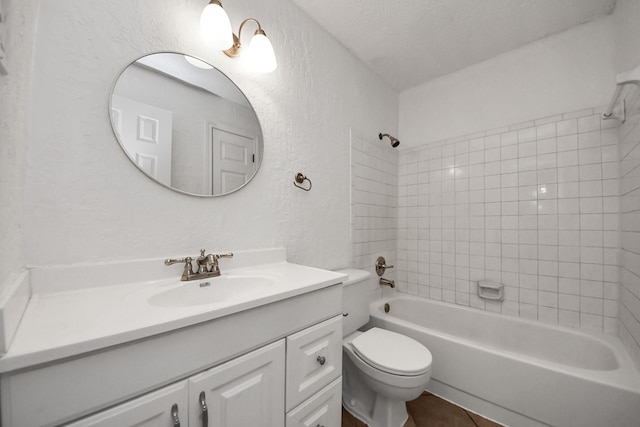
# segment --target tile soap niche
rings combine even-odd
[[[504,286],[501,284],[492,283],[483,281],[477,281],[477,292],[479,297],[484,299],[502,301],[504,298]]]

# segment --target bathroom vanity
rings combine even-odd
[[[51,284],[36,286],[9,351],[0,361],[0,397],[3,426],[116,426],[130,425],[167,426],[336,426],[340,423],[341,405],[342,274],[286,263],[284,250],[272,250],[265,253],[237,253],[235,259],[222,266],[222,280],[179,282],[179,269],[156,270],[176,277],[124,284],[115,277],[107,277],[101,286],[81,289],[67,282],[84,275],[79,271],[54,271],[33,273],[32,280],[65,281],[62,290],[52,291]]]

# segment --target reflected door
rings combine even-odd
[[[253,138],[226,131],[218,128],[211,127],[212,153],[212,190],[214,195],[230,192],[244,185],[254,173],[255,169],[255,142]]]
[[[144,172],[164,185],[171,186],[172,122],[173,112],[119,96],[112,95],[112,122],[117,135],[127,153]]]

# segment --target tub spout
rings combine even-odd
[[[395,284],[394,280],[389,280],[384,278],[380,278],[379,280],[379,284],[383,286],[388,286],[392,288],[395,288]]]

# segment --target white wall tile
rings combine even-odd
[[[417,182],[418,165],[415,155],[400,155],[397,150],[378,144],[373,140],[369,141],[355,134],[352,136],[351,157],[352,166],[351,189],[352,267],[372,271],[375,260],[378,256],[384,256],[389,264],[396,262],[396,253],[399,243],[407,241],[410,226],[407,209],[399,208],[401,206],[415,205],[418,184],[409,185],[410,182]],[[398,164],[402,164],[407,167],[399,174]],[[389,278],[393,278],[393,270],[390,270]],[[415,226],[411,233],[416,234]],[[402,286],[407,286],[405,281]]]
[[[578,131],[579,133],[595,131],[599,131],[600,129],[601,118],[597,115],[591,115],[587,116],[578,118]]]
[[[637,172],[640,168],[640,157],[634,154],[638,152],[637,148],[640,141],[640,115],[636,114],[630,117],[619,129],[620,148],[619,152],[620,166],[620,196],[618,209],[622,208],[622,214],[619,221],[620,231],[618,236],[614,231],[605,233],[604,247],[612,247],[619,236],[620,253],[620,265],[617,276],[614,272],[605,267],[604,275],[606,280],[620,280],[619,286],[605,284],[605,297],[612,297],[619,294],[618,314],[620,321],[620,334],[624,343],[636,360],[638,366],[640,366],[640,277],[638,273],[638,263],[640,259],[640,235],[638,229],[640,206],[636,190],[640,185],[640,176]],[[603,210],[607,212],[605,221],[607,225],[612,221],[611,217],[615,208],[617,198],[610,202],[603,202]],[[603,145],[615,143],[614,129],[602,130]],[[610,178],[613,174],[609,165],[614,163],[604,163],[603,168],[603,177]],[[605,300],[605,315],[610,316],[613,311],[611,303]],[[609,261],[607,254],[610,250],[605,248],[605,262]],[[605,321],[605,325],[612,323]],[[604,227],[609,230],[609,226]]]
[[[558,121],[556,125],[557,131],[557,135],[560,136],[568,135],[577,134],[577,119],[570,119]]]
[[[616,332],[617,273],[616,250],[618,228],[621,224],[617,214],[622,204],[631,205],[630,198],[619,197],[617,137],[614,130],[602,127],[599,113],[588,109],[510,126],[509,130],[468,136],[418,147],[406,156],[400,151],[397,194],[390,194],[391,201],[398,199],[397,234],[398,280],[406,282],[401,289],[423,296],[466,306],[568,326]],[[481,279],[502,282],[505,286],[505,302],[487,302],[477,297],[474,282]],[[640,251],[640,226],[636,236],[626,235],[626,241]],[[640,213],[640,189],[635,209]],[[368,170],[367,182],[371,182],[373,171]]]

